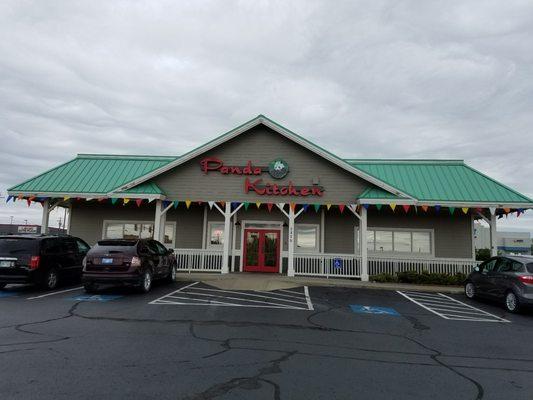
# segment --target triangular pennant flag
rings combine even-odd
[[[429,207],[426,205],[421,205],[421,209],[425,212],[427,212]]]
[[[392,203],[391,202],[390,207],[393,211],[395,211],[396,205],[397,204]]]
[[[178,207],[179,203],[180,202],[176,200],[176,201],[173,202],[173,208],[176,209]]]
[[[104,198],[98,198],[97,200],[98,202],[102,202],[106,199]]]
[[[408,213],[410,206],[411,205],[402,205],[402,207],[406,213]]]
[[[220,201],[219,204],[220,204],[222,208],[224,208],[226,203],[225,201]]]
[[[320,209],[321,205],[319,204],[315,204],[313,205],[315,212],[318,212]]]
[[[29,197],[27,200],[27,204],[29,208],[31,205],[31,201]]]
[[[489,210],[491,215],[495,215],[496,211],[496,207],[489,207]]]
[[[295,203],[290,203],[290,208],[293,212],[295,211],[295,207],[296,207]]]
[[[257,202],[255,203],[258,209],[260,209],[261,205],[261,202]]]
[[[66,201],[70,199],[70,197],[68,196],[64,196],[63,199],[63,201]]]
[[[503,208],[504,211],[507,215],[510,211],[510,208]]]
[[[278,205],[283,211],[285,204],[285,203],[278,203]]]
[[[326,204],[326,208],[329,212],[330,207],[331,209],[331,204]]]
[[[149,198],[148,201],[148,203],[152,203],[150,202],[154,201],[154,198]]]
[[[111,198],[111,204],[114,205],[115,205],[118,199],[116,198]]]
[[[382,206],[382,204],[376,204],[376,207],[378,211],[381,210]]]
[[[126,198],[123,199],[123,203],[125,206],[128,202],[129,204],[130,199]]]
[[[498,215],[498,219],[502,219],[503,218],[503,214],[499,214],[501,215]]]
[[[171,205],[172,203],[172,201],[167,200],[163,200],[162,203],[163,209],[165,209]]]
[[[435,212],[438,213],[440,212],[441,206],[439,205],[435,205],[434,208],[435,208]]]
[[[87,198],[84,200],[88,201],[92,201],[94,199],[92,198]]]
[[[339,204],[338,206],[340,213],[343,213],[345,206],[344,204]]]
[[[138,207],[140,207],[142,203],[143,199],[136,199],[135,202]]]
[[[249,202],[243,202],[243,206],[246,212],[246,209],[247,211],[250,204]]]
[[[461,208],[464,214],[467,214],[469,209],[468,207],[465,207]]]
[[[455,207],[449,207],[449,211],[451,215],[453,215],[455,210]]]
[[[304,212],[307,212],[308,208],[309,208],[309,204],[305,204],[301,207],[303,208]]]
[[[213,201],[208,201],[208,205],[210,209],[212,209],[214,205],[215,202]]]
[[[22,200],[24,198],[23,195],[18,195],[17,198],[18,200]]]
[[[267,208],[269,212],[271,212],[273,207],[273,203],[267,203]]]
[[[240,203],[236,202],[230,202],[232,203],[230,205],[232,209],[234,209],[238,207]]]
[[[189,209],[191,204],[191,200],[187,200],[189,199],[185,200],[186,208]]]
[[[197,204],[201,206],[203,203],[202,201],[197,201]]]
[[[9,195],[6,200],[6,204],[7,203],[14,197],[10,195]]]

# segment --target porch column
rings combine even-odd
[[[42,202],[43,209],[42,212],[41,233],[42,234],[47,234],[49,229],[49,222],[50,204],[49,199],[47,199]]]
[[[289,219],[288,230],[288,263],[287,276],[291,277],[295,277],[294,262],[294,227],[295,215],[293,207],[289,206],[289,211],[288,215]]]
[[[361,281],[369,281],[368,267],[367,246],[367,209],[363,206],[361,206],[360,217],[360,241],[361,263]]]
[[[224,233],[223,252],[223,256],[221,273],[225,274],[229,272],[229,260],[231,241],[230,242],[231,232],[231,202],[227,201],[225,204],[224,215],[225,220],[224,221]]]
[[[496,223],[497,217],[495,213],[493,214],[491,213],[489,226],[490,228],[490,247],[491,257],[497,256],[498,252],[497,251],[497,236]]]
[[[154,227],[153,238],[159,241],[161,237],[161,233],[162,229],[161,230],[162,222],[162,201],[160,200],[156,200]]]

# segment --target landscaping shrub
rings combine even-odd
[[[383,283],[407,283],[414,284],[437,285],[462,285],[467,276],[462,273],[457,273],[453,275],[449,274],[435,273],[430,273],[426,271],[419,273],[416,271],[402,271],[396,275],[385,273],[371,276],[371,281]]]

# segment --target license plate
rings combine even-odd
[[[0,267],[5,268],[7,268],[12,267],[13,263],[12,261],[0,261]]]
[[[113,264],[113,258],[102,258],[102,264]]]

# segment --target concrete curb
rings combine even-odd
[[[177,281],[199,281],[210,285],[243,290],[250,289],[275,290],[279,288],[295,287],[300,286],[320,286],[385,290],[398,291],[415,291],[437,293],[435,292],[454,294],[463,293],[463,288],[458,286],[420,285],[414,284],[392,283],[362,282],[358,280],[331,278],[332,279],[313,277],[290,277],[271,274],[257,274],[233,273],[229,274],[207,273],[177,273]]]

